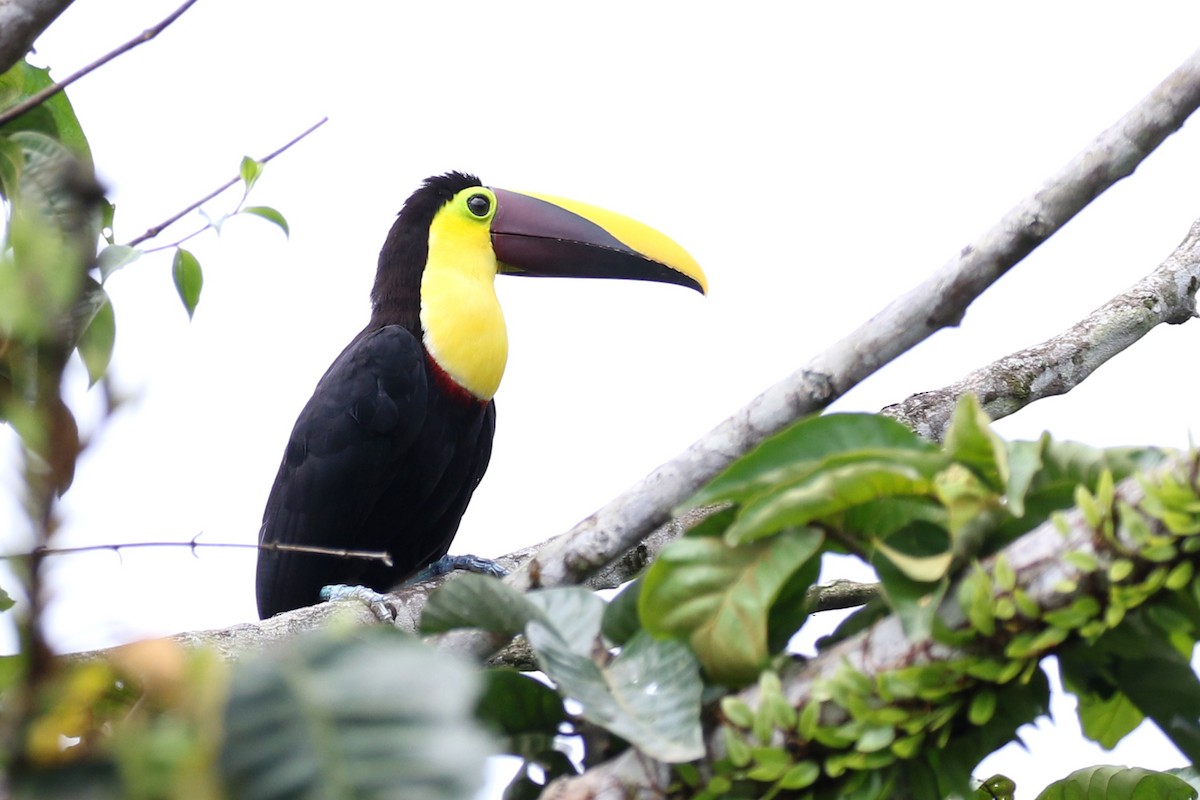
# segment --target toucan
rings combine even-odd
[[[372,293],[371,319],[327,369],[295,423],[264,511],[257,568],[257,604],[261,618],[316,603],[324,586],[335,584],[363,586],[378,592],[390,590],[446,554],[465,510],[489,463],[495,422],[495,395],[507,361],[507,333],[494,288],[495,275],[613,278],[667,282],[707,293],[706,277],[686,250],[658,231],[616,213],[559,198],[486,187],[474,175],[452,172],[428,178],[403,205],[381,249]],[[276,548],[274,544],[389,553],[392,563]]]

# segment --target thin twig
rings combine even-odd
[[[188,0],[156,25],[143,31],[142,33],[79,70],[60,82],[54,83],[19,103],[0,112],[0,125],[7,123],[46,101],[79,79],[132,49],[153,39],[170,25],[192,6],[198,0]]]
[[[134,247],[142,242],[157,236],[164,230],[191,212],[195,210],[235,185],[242,179],[239,175],[231,179],[205,196],[163,221],[148,229],[144,233],[124,245],[128,247]],[[328,121],[328,117],[324,117],[282,146],[257,161],[261,164],[265,164],[289,149],[312,133]]]
[[[332,556],[341,558],[379,561],[389,567],[393,565],[392,555],[384,551],[370,551],[279,543],[198,542],[198,534],[189,541],[138,542],[61,547],[39,546],[29,552],[0,555],[1,560],[74,554],[92,551],[110,550],[118,553],[122,550],[140,548],[188,547],[195,556],[197,548],[237,548],[284,552],[294,552]]]

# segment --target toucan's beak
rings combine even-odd
[[[496,210],[491,225],[491,238],[500,273],[531,276],[611,278],[655,281],[681,285],[707,293],[706,278],[696,261],[678,244],[658,231],[622,215],[582,203],[549,196],[525,194],[492,188],[496,198]]]

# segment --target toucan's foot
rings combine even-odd
[[[457,570],[462,570],[495,577],[503,577],[508,574],[508,570],[495,561],[468,554],[466,555],[445,555],[425,567],[406,583],[416,583],[444,575]]]
[[[387,604],[387,596],[364,586],[336,584],[323,587],[320,591],[321,600],[328,601],[346,599],[355,599],[365,604],[381,622],[395,622],[395,613]]]

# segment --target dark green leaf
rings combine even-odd
[[[983,782],[974,796],[978,800],[1013,800],[1016,786],[1013,780],[1003,775],[995,775]]]
[[[265,206],[249,206],[241,209],[238,213],[254,215],[267,220],[278,226],[285,233],[285,237],[290,237],[290,230],[287,221],[281,213],[273,208]]]
[[[643,579],[639,578],[621,589],[609,602],[605,610],[602,622],[602,632],[605,638],[613,644],[619,646],[623,644],[642,628],[637,608]]]
[[[770,653],[781,652],[786,648],[790,640],[801,627],[813,610],[809,596],[809,591],[817,582],[821,568],[821,560],[819,556],[808,560],[789,578],[770,607],[767,620],[768,634],[767,646]]]
[[[106,281],[110,275],[137,260],[142,254],[142,250],[121,245],[109,245],[100,251],[97,257],[97,265],[100,271],[101,281]]]
[[[731,546],[721,539],[687,537],[669,545],[647,571],[639,600],[639,612],[646,629],[658,635],[687,637],[708,673],[718,682],[743,683],[754,679],[767,655],[767,623],[770,608],[791,577],[819,551],[823,534],[813,529],[798,529],[747,545]]]
[[[31,771],[17,771],[8,779],[11,783],[11,796],[13,800],[123,800],[129,796],[123,787],[122,776],[115,762],[109,759],[81,762],[50,769]]]
[[[1075,800],[1080,797],[1089,800],[1193,800],[1198,794],[1187,783],[1174,775],[1137,768],[1110,766],[1095,766],[1075,771],[1066,778],[1051,784],[1038,796],[1037,800]]]
[[[523,632],[529,620],[538,619],[550,624],[543,613],[521,593],[496,578],[472,573],[465,573],[446,582],[431,594],[423,612],[420,623],[422,634],[439,633],[458,628],[477,628],[506,636],[513,636]]]
[[[15,601],[11,597],[5,590],[0,589],[0,613],[11,609],[15,605]]]
[[[705,755],[699,716],[702,686],[696,662],[685,645],[674,641],[654,639],[644,632],[635,635],[612,662],[601,668],[589,657],[577,653],[552,629],[534,620],[528,627],[527,637],[547,675],[555,682],[562,694],[580,703],[584,718],[627,740],[652,757],[670,763],[694,760]]]
[[[576,775],[578,772],[568,756],[564,753],[557,751],[548,751],[535,761],[527,761],[518,772],[503,793],[502,800],[537,800],[542,797],[547,785],[558,777]],[[530,773],[530,767],[536,764],[540,773],[535,780]]]
[[[94,385],[106,372],[111,358],[115,341],[115,314],[111,303],[105,293],[103,302],[85,329],[77,344],[77,349],[89,375],[90,384]],[[103,289],[98,290],[103,293]]]
[[[1144,609],[1138,609],[1127,614],[1121,624],[1087,646],[1073,645],[1061,649],[1059,657],[1065,683],[1082,696],[1095,695],[1104,699],[1119,691],[1143,714],[1151,719],[1193,763],[1200,761],[1200,680],[1191,668],[1190,661],[1170,640],[1168,636],[1151,624]],[[1110,736],[1115,736],[1128,722],[1128,713],[1116,720]]]
[[[191,252],[179,247],[174,256],[172,273],[175,286],[188,314],[192,318],[199,299],[203,283],[203,276],[199,262]]]
[[[484,761],[492,748],[471,715],[478,693],[478,677],[472,667],[443,652],[436,651],[391,630],[376,628],[356,630],[353,635],[300,638],[285,650],[235,663],[223,725],[224,738],[220,764],[231,796],[243,800],[314,800],[332,797],[403,797],[415,800],[460,800],[481,788]]]
[[[877,552],[885,558],[911,581],[932,585],[947,576],[953,556],[950,535],[942,526],[919,520],[898,530],[884,540],[876,543]],[[878,570],[877,559],[872,558],[873,562]]]
[[[552,749],[555,736],[566,717],[561,697],[551,688],[536,679],[511,670],[493,669],[483,672],[485,688],[476,711],[477,717],[501,739],[503,752],[531,760]]]
[[[108,245],[112,245],[115,243],[114,236],[115,205],[105,199],[100,202],[101,216],[100,222],[101,228],[101,233]]]
[[[872,556],[872,564],[882,584],[885,600],[899,618],[908,639],[913,642],[923,642],[931,637],[935,618],[949,585],[949,579],[944,577],[933,581],[922,581],[916,580],[899,567],[881,551]]]
[[[691,507],[727,500],[742,501],[775,484],[808,465],[810,469],[816,464],[832,456],[843,456],[848,453],[862,453],[875,457],[895,451],[935,452],[936,448],[903,425],[889,418],[871,414],[832,414],[801,420],[782,432],[767,439],[720,474],[687,503]]]

